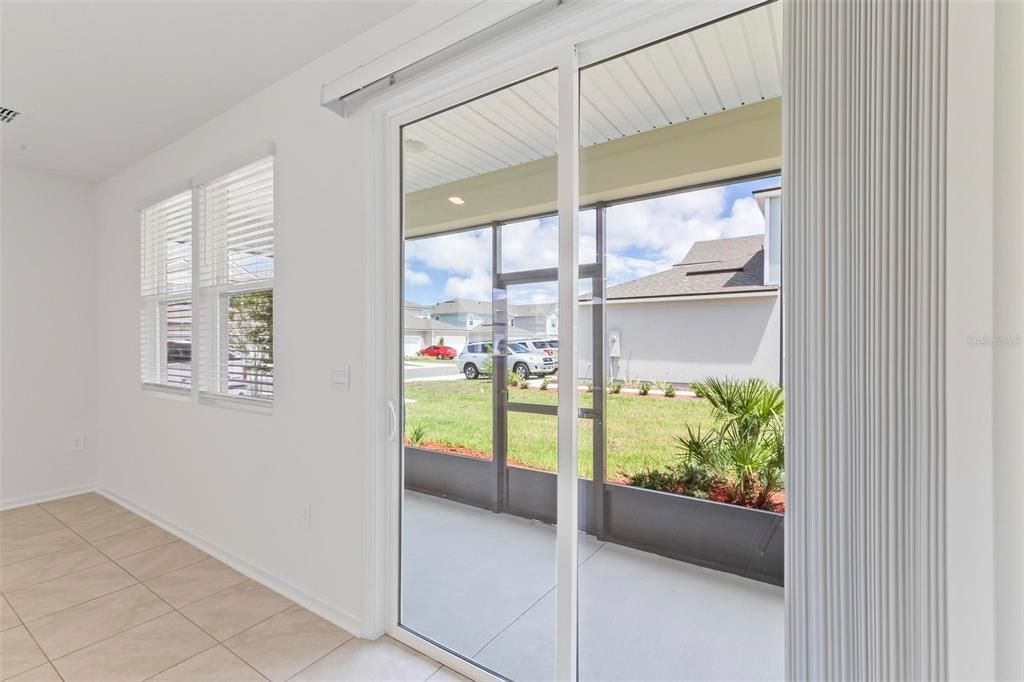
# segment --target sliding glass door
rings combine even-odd
[[[402,260],[401,515],[399,627],[500,677],[517,680],[590,679],[769,679],[782,677],[784,471],[781,316],[781,22],[779,6],[769,2],[732,14],[623,51],[587,50],[581,67],[576,45],[557,43],[546,63],[495,89],[401,122]]]

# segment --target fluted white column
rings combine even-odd
[[[865,1],[785,0],[784,174],[787,196],[784,220],[784,273],[787,417],[787,675],[794,680],[939,679],[945,678],[945,401],[945,145],[947,0],[872,2]]]

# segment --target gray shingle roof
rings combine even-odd
[[[682,262],[667,270],[610,287],[607,291],[608,300],[621,299],[650,298],[740,293],[777,290],[776,286],[764,286],[764,264],[763,235],[695,242]]]

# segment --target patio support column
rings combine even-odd
[[[597,272],[592,279],[592,347],[593,373],[593,474],[591,502],[591,519],[592,531],[600,541],[605,539],[606,500],[605,490],[607,454],[606,443],[607,369],[608,365],[606,347],[607,340],[606,309],[606,219],[607,207],[602,201],[595,206],[595,224]]]
[[[556,659],[555,678],[561,682],[572,682],[577,679],[577,582],[579,511],[578,456],[578,348],[579,264],[578,244],[579,174],[579,66],[576,45],[562,55],[558,65],[558,258],[558,295],[560,360],[558,385],[557,428],[558,456],[556,514]]]
[[[500,222],[493,222],[492,227],[492,343],[492,456],[495,472],[496,491],[493,512],[503,512],[507,507],[508,496],[507,437],[508,414],[507,369],[506,355],[508,318],[507,295],[507,288],[501,277],[502,249],[502,231]]]
[[[794,680],[941,680],[947,678],[946,501],[946,244],[946,108],[947,0],[872,3],[790,0],[785,3],[783,175],[786,195],[784,238],[786,441],[786,600],[787,679]]]

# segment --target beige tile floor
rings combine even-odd
[[[374,641],[360,640],[97,493],[89,493],[0,512],[0,679],[23,682],[60,681],[120,682],[147,679],[178,682],[274,680],[377,680],[440,681],[464,678],[386,636]]]

